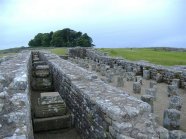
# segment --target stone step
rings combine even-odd
[[[52,78],[50,75],[49,77],[41,78],[32,78],[31,85],[33,90],[38,91],[52,91],[53,89]]]
[[[33,67],[34,70],[36,66],[41,65],[47,65],[47,62],[43,61],[35,61],[35,63],[34,61],[32,65]]]
[[[37,65],[33,70],[33,77],[48,77],[50,74],[49,70],[49,66],[47,65]]]
[[[65,102],[64,102],[59,93],[60,92],[43,92],[41,93],[40,94],[40,98],[38,98],[38,104],[35,108],[35,117],[48,117],[64,115],[67,113],[67,110]]]
[[[67,113],[67,109],[65,104],[60,104],[61,103],[57,104],[52,104],[42,105],[35,108],[35,117],[40,118],[50,117],[55,116],[62,116],[66,114]]]
[[[32,61],[33,59],[33,62],[41,60],[38,58],[40,57],[33,57]]]
[[[44,131],[53,130],[68,128],[72,127],[72,117],[69,113],[68,115],[60,116],[45,118],[37,118],[33,119],[33,126],[34,132]]]

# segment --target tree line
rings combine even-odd
[[[77,46],[86,47],[90,47],[95,46],[91,43],[93,42],[91,37],[88,36],[87,33],[77,32],[68,28],[64,28],[66,29],[56,31],[56,32],[44,33],[39,33],[33,38],[35,39],[31,39],[28,44],[31,47],[51,47],[49,46],[56,47],[73,47]]]

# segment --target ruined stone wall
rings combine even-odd
[[[30,106],[29,81],[29,73],[30,63],[29,61],[31,60],[30,53],[29,51],[25,51],[23,52],[15,55],[5,59],[0,65],[0,137],[1,139],[18,138],[24,139],[28,138],[29,139],[33,139],[33,134],[32,127]]]
[[[106,57],[103,53],[99,52],[95,49],[85,49],[83,53],[87,55],[85,56],[93,60],[113,66],[114,64],[121,65],[127,71],[135,71],[137,75],[142,75],[143,77],[143,70],[149,70],[150,72],[150,78],[159,82],[164,82],[170,84],[173,78],[174,79],[180,79],[180,87],[182,88],[186,88],[186,71],[185,67],[180,66],[172,67],[167,67],[153,64],[146,62],[141,61],[135,62],[119,58],[114,58],[107,56]],[[78,57],[79,49],[83,49],[84,48],[71,48],[73,49],[69,49],[69,56],[71,56]],[[158,74],[158,78],[157,76]]]
[[[133,138],[137,139],[138,138],[148,139],[153,138],[159,138],[158,126],[155,121],[152,114],[150,112],[150,106],[146,103],[133,97],[128,95],[125,91],[120,90],[105,83],[96,77],[98,76],[95,74],[69,62],[53,54],[44,52],[39,55],[42,59],[47,61],[50,66],[53,75],[54,85],[57,92],[58,90],[60,94],[73,114],[74,114],[74,120],[75,126],[81,134],[82,138],[88,139],[103,138],[116,138],[118,139]]]

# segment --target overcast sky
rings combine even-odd
[[[33,38],[37,33],[42,32],[41,33],[59,30],[67,27],[80,32],[87,33],[93,40],[96,47],[138,47],[161,46],[182,47],[186,47],[186,0],[0,0],[0,49],[2,49],[14,47],[27,46],[29,40]]]

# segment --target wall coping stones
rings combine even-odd
[[[30,138],[28,139],[33,139],[32,124],[31,120],[30,107],[29,95],[28,74],[30,56],[30,52],[28,51],[24,51],[21,53],[19,53],[10,57],[3,61],[0,65],[0,76],[4,78],[0,78],[0,82],[2,86],[1,92],[0,94],[4,94],[4,98],[0,97],[0,103],[3,104],[2,110],[0,112],[0,119],[1,123],[0,132],[0,138],[5,139],[18,138],[23,139]]]

